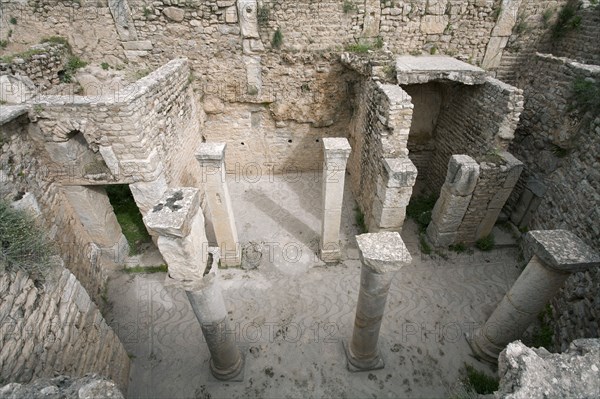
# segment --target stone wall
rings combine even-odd
[[[492,78],[487,78],[483,85],[453,85],[444,89],[444,99],[434,134],[435,144],[435,152],[432,158],[429,169],[419,172],[426,175],[429,182],[429,188],[434,194],[438,193],[445,179],[449,158],[454,154],[465,154],[475,158],[501,150],[505,150],[512,139],[523,104],[523,98],[521,90]]]
[[[404,219],[404,209],[412,192],[416,171],[408,158],[407,142],[411,123],[413,106],[409,95],[397,85],[383,84],[371,79],[365,79],[360,83],[355,100],[354,111],[350,132],[349,142],[352,148],[347,167],[350,175],[350,183],[358,205],[365,217],[365,222],[370,231],[391,228],[395,220],[395,227],[400,227]],[[393,179],[405,180],[393,190]],[[405,192],[391,193],[400,187],[406,187]],[[407,173],[404,178],[394,175],[398,173]],[[403,158],[408,162],[402,163]],[[387,210],[383,208],[395,208]]]
[[[19,75],[29,77],[40,91],[46,90],[52,86],[60,83],[59,72],[64,70],[64,64],[66,60],[67,50],[64,45],[52,43],[44,43],[35,46],[25,52],[10,57],[4,62],[0,61],[0,75]]]
[[[549,52],[556,56],[570,58],[583,63],[600,65],[600,7],[590,1],[574,2],[578,9],[575,15],[581,18],[579,27],[573,30],[568,31],[562,38],[555,40],[548,46],[542,49],[545,52]]]
[[[0,363],[2,367],[0,371],[0,379],[5,382],[15,382],[26,383],[35,378],[44,377],[52,377],[58,373],[79,377],[92,372],[111,378],[125,391],[128,383],[129,365],[129,357],[115,333],[106,323],[99,310],[74,275],[61,266],[49,277],[42,287],[22,272],[4,272],[0,277]]]
[[[7,398],[50,399],[56,398],[67,399],[96,399],[100,398],[123,399],[123,395],[114,382],[98,375],[94,374],[79,378],[73,378],[66,376],[60,376],[52,378],[43,378],[37,379],[28,384],[13,383],[7,384],[0,388],[0,397]]]
[[[520,198],[531,181],[544,188],[539,194],[541,198],[537,206],[530,206],[527,210],[530,229],[568,229],[576,234],[596,250],[600,250],[600,229],[598,225],[600,196],[600,177],[597,156],[600,151],[600,118],[592,111],[585,114],[574,102],[573,83],[578,77],[600,79],[600,67],[580,64],[563,58],[539,54],[532,59],[529,71],[521,78],[526,98],[525,107],[510,150],[525,163],[525,169],[505,209],[513,216],[518,207],[525,207]],[[600,275],[597,271],[574,274],[553,301],[554,313],[555,341],[557,348],[564,348],[572,339],[584,337],[598,337],[598,317],[600,313],[600,302],[598,298]]]
[[[28,115],[24,115],[0,126],[1,149],[0,158],[0,196],[10,201],[24,200],[28,208],[41,213],[40,221],[45,226],[50,238],[56,243],[67,268],[75,275],[96,303],[100,303],[102,291],[107,278],[106,265],[99,256],[98,250],[58,184],[52,181],[56,174],[63,170],[63,166],[49,162],[35,129],[29,124]]]

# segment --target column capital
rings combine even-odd
[[[415,184],[417,176],[417,168],[408,157],[403,157],[401,158],[385,158],[383,161],[385,169],[385,173],[386,187],[411,187]]]
[[[527,233],[524,239],[526,259],[531,257],[535,254],[540,258],[545,266],[556,271],[570,273],[584,271],[590,268],[600,266],[600,255],[573,233],[566,230],[534,230]]]
[[[345,161],[348,158],[351,151],[351,146],[346,138],[322,138],[323,147],[326,160],[340,159]]]
[[[163,236],[182,238],[186,237],[190,231],[190,222],[196,214],[200,207],[199,190],[195,188],[172,188],[167,190],[158,203],[143,217],[146,226],[160,235]]]
[[[381,274],[399,270],[405,265],[411,262],[412,258],[403,241],[399,233],[395,232],[381,232],[379,233],[369,233],[356,236],[361,262],[374,273]]]
[[[224,160],[224,155],[226,147],[226,143],[216,142],[218,143],[201,143],[198,148],[195,154],[196,159],[200,162],[201,165],[208,164],[219,163]]]

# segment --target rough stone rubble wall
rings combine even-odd
[[[388,179],[384,163],[384,158],[403,158],[407,156],[407,143],[412,117],[412,106],[410,96],[397,86],[385,85],[370,79],[365,79],[359,86],[356,98],[355,109],[351,126],[349,141],[352,149],[347,165],[350,176],[350,183],[358,205],[365,217],[365,223],[371,231],[374,226],[380,227],[381,220],[375,220],[374,212],[381,213],[373,209],[378,197],[378,183]],[[385,200],[380,197],[380,202]],[[404,220],[404,215],[396,215],[401,216]]]
[[[597,159],[600,149],[600,118],[592,113],[585,116],[579,111],[568,109],[573,104],[572,85],[577,77],[593,77],[597,82],[600,78],[600,68],[574,63],[566,59],[540,54],[535,57],[529,65],[529,72],[522,77],[526,100],[524,109],[511,150],[517,157],[525,162],[525,169],[507,205],[508,212],[513,210],[528,180],[532,179],[540,182],[548,188],[538,208],[533,211],[529,229],[568,229],[576,234],[592,247],[600,251],[600,211],[598,207],[600,200],[600,166]],[[555,341],[557,348],[565,348],[572,339],[584,337],[598,337],[600,314],[600,270],[575,274],[567,280],[565,286],[553,301],[554,312]]]
[[[446,176],[448,161],[453,154],[465,154],[477,159],[482,156],[506,149],[513,136],[523,104],[523,98],[521,90],[489,77],[483,85],[468,86],[462,85],[446,91],[434,134],[435,142],[435,152],[429,169],[423,172],[427,174],[431,191],[437,194],[442,186]]]
[[[28,131],[28,119],[26,115],[0,126],[0,136],[2,140],[2,151],[0,155],[0,197],[13,201],[28,192],[34,197],[41,212],[41,221],[49,233],[50,238],[58,245],[60,253],[67,267],[78,279],[96,303],[100,303],[102,291],[107,279],[106,271],[89,235],[82,225],[78,217],[58,184],[52,181],[58,166],[51,163],[46,157],[41,143],[32,139]],[[35,129],[29,126],[31,132],[35,138]]]
[[[600,7],[597,3],[593,6],[591,1],[586,1],[587,7],[578,9],[576,15],[582,18],[580,24],[577,29],[570,31],[562,38],[545,47],[542,51],[549,52],[556,56],[570,58],[583,63],[600,65]],[[585,2],[578,2],[580,4]]]
[[[126,392],[129,370],[129,357],[115,333],[106,323],[99,310],[74,275],[64,268],[60,267],[55,276],[48,280],[43,288],[38,287],[24,272],[5,272],[0,277],[0,363],[3,367],[0,371],[0,378],[5,381],[26,383],[37,377],[52,377],[57,373],[80,377],[93,372],[112,379]]]
[[[6,63],[0,61],[0,75],[17,75],[26,76],[30,78],[39,90],[45,90],[60,83],[58,71],[63,70],[67,52],[65,47],[61,44],[47,43],[36,47],[35,53],[24,58],[15,57],[11,61]]]

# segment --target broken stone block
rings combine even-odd
[[[184,20],[185,13],[183,9],[175,7],[168,7],[163,10],[163,14],[169,19],[176,22],[180,22]]]

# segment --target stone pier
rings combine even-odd
[[[474,354],[481,359],[496,364],[499,355],[508,343],[521,338],[522,335],[543,308],[558,291],[571,273],[583,271],[600,265],[600,256],[574,234],[565,230],[541,230],[528,232],[525,238],[524,250],[526,258],[530,258],[529,262],[520,276],[482,327],[476,331],[472,337],[467,337],[469,343]]]
[[[467,155],[454,155],[450,159],[446,179],[441,189],[439,197],[433,209],[431,222],[428,227],[426,232],[428,238],[435,247],[446,247],[457,242],[458,231],[471,201],[473,192],[477,183],[479,175],[479,165],[474,159]]]
[[[241,265],[241,249],[238,238],[228,187],[226,183],[226,173],[224,161],[224,156],[226,145],[225,143],[202,143],[199,147],[195,155],[202,169],[202,176],[201,181],[205,188],[206,196],[218,245],[221,251],[221,267],[236,267]]]
[[[344,347],[347,359],[347,366],[350,371],[364,371],[384,368],[384,362],[378,346],[379,334],[391,281],[397,272],[405,265],[410,263],[412,259],[400,235],[396,232],[366,233],[356,237],[362,264],[360,287],[355,320],[352,338],[350,342],[344,342]]]
[[[238,381],[243,378],[244,359],[234,340],[228,320],[228,315],[217,277],[218,268],[209,253],[204,227],[204,219],[200,204],[199,190],[195,188],[177,188],[167,190],[163,197],[144,218],[146,225],[158,235],[157,245],[168,266],[168,283],[185,290],[201,328],[211,355],[210,368],[212,375],[219,380]]]
[[[341,250],[339,234],[340,228],[345,179],[346,165],[351,149],[349,142],[346,138],[323,138],[322,140],[324,151],[324,162],[322,188],[322,197],[323,211],[321,235],[320,250],[321,258],[324,262],[331,263],[341,260]]]

